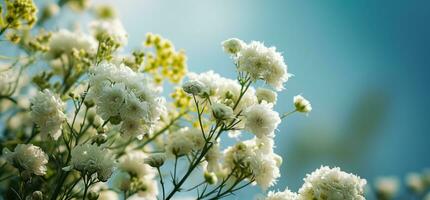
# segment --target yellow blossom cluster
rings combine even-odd
[[[149,73],[153,75],[156,83],[160,84],[166,79],[173,83],[179,84],[187,72],[186,57],[184,50],[176,51],[172,43],[168,40],[163,38],[159,35],[148,33],[146,37],[145,46],[150,48],[154,48],[156,54],[150,53],[146,53],[145,58],[145,66],[144,71]]]
[[[33,1],[34,0],[7,0],[5,1],[6,5],[6,12],[4,18],[0,8],[0,25],[2,33],[7,29],[10,28],[18,29],[19,28],[24,24],[28,25],[30,27],[34,25],[37,19],[36,12],[37,14],[37,8]]]

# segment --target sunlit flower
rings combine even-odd
[[[53,94],[50,90],[46,89],[42,92],[39,92],[35,97],[31,99],[31,116],[34,123],[40,127],[40,131],[43,138],[45,138],[49,135],[56,141],[61,135],[62,122],[66,119],[65,115],[63,112],[65,106],[61,99]]]
[[[346,173],[337,168],[322,167],[309,174],[304,178],[304,182],[305,182],[299,191],[299,199],[304,200],[314,200],[337,199],[364,200],[364,187],[366,184],[366,180],[359,177],[355,175]]]
[[[246,119],[245,128],[246,129],[260,138],[264,136],[272,136],[275,130],[281,121],[279,115],[276,111],[272,110],[272,104],[263,103],[261,104],[257,104],[250,107],[245,110],[244,115]]]
[[[33,174],[41,176],[45,175],[47,170],[46,164],[48,163],[48,156],[44,153],[40,147],[30,144],[18,144],[15,148],[13,152],[12,152],[6,148],[3,149],[3,155],[9,163],[13,165],[24,172],[24,173]]]
[[[72,168],[81,172],[82,173],[86,173],[90,175],[97,173],[97,176],[100,181],[106,181],[111,176],[115,163],[114,159],[112,158],[110,153],[106,150],[101,147],[95,144],[89,145],[91,144],[83,144],[75,147],[71,152],[71,159],[70,163]]]
[[[296,110],[296,111],[306,113],[310,112],[312,109],[311,103],[306,99],[302,96],[300,95],[296,95],[298,96],[294,96],[294,103]]]

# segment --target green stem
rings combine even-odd
[[[162,187],[162,196],[163,194],[162,199],[163,200],[165,199],[165,189],[162,175],[161,174],[160,167],[157,167],[157,169],[160,179],[160,183]]]

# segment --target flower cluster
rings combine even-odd
[[[31,101],[32,104],[31,109],[31,115],[34,123],[38,125],[41,131],[42,137],[47,138],[48,135],[52,137],[56,141],[61,135],[61,131],[62,125],[66,117],[63,111],[65,107],[64,103],[48,89],[46,89],[42,92],[39,92]]]
[[[47,169],[46,165],[48,162],[48,158],[47,154],[43,152],[43,151],[40,147],[30,144],[18,144],[15,148],[13,152],[12,152],[6,148],[3,149],[3,154],[7,161],[28,176],[32,174],[42,176],[46,174]]]
[[[100,146],[87,144],[82,144],[84,145],[79,145],[74,148],[71,152],[71,156],[70,167],[81,172],[82,174],[92,176],[90,175],[97,174],[98,180],[103,181],[107,181],[112,174],[115,164],[109,152]]]
[[[277,52],[275,47],[266,47],[262,42],[253,41],[248,44],[238,39],[230,39],[223,42],[224,50],[235,58],[238,71],[248,73],[252,80],[262,80],[273,87],[279,91],[285,88],[283,85],[288,79],[290,75],[287,72],[287,65],[285,64],[283,56],[278,52]]]
[[[140,137],[152,130],[154,123],[159,119],[160,113],[164,110],[163,99],[157,96],[157,91],[149,81],[143,74],[135,72],[124,65],[117,65],[110,63],[102,63],[93,68],[90,73],[90,88],[89,98],[93,99],[97,108],[97,112],[104,120],[109,121],[113,124],[121,124],[121,132],[129,136],[135,136]]]
[[[19,52],[15,57],[5,56],[5,68],[0,71],[1,140],[0,146],[4,147],[0,159],[1,192],[6,191],[5,199],[117,199],[121,197],[125,199],[173,200],[181,193],[196,191],[196,199],[219,199],[224,198],[249,185],[257,185],[264,191],[274,186],[281,176],[282,157],[276,153],[275,144],[279,125],[286,116],[295,112],[308,113],[312,110],[310,102],[300,95],[294,97],[290,112],[280,113],[275,110],[278,97],[289,77],[283,55],[273,47],[269,47],[258,41],[247,43],[235,37],[222,42],[222,48],[231,59],[237,73],[236,78],[229,78],[212,71],[198,73],[188,72],[185,51],[175,49],[171,41],[156,34],[148,33],[141,47],[127,52],[128,34],[112,7],[103,5],[92,8],[94,20],[84,26],[88,28],[71,30],[57,26],[49,31],[51,23],[43,24],[56,16],[64,14],[58,10],[70,8],[81,11],[91,6],[90,0],[62,0],[45,4],[34,30],[29,30],[36,21],[36,6],[32,0],[6,0],[6,14],[0,13],[0,37],[9,28],[16,30],[5,35],[6,41],[15,47],[7,55]],[[264,200],[295,200],[364,199],[363,190],[366,181],[354,175],[343,172],[338,168],[323,167],[306,176],[304,184],[297,194],[287,189],[280,192],[268,192]],[[408,177],[408,186],[415,191],[422,191],[422,182],[415,174]],[[17,27],[24,22],[29,25],[24,29]],[[170,98],[164,98],[162,94],[170,94]]]

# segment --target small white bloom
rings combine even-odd
[[[119,198],[119,197],[118,193],[115,192],[111,190],[104,190],[99,192],[98,200],[118,200]]]
[[[116,42],[120,44],[120,46],[124,46],[127,44],[128,36],[126,31],[123,25],[119,19],[106,19],[104,20],[96,20],[90,23],[90,28],[91,32],[95,38],[97,38],[101,37],[106,34],[107,35],[112,36],[115,41]]]
[[[34,123],[40,127],[41,134],[44,139],[47,135],[51,136],[55,141],[61,136],[61,132],[62,124],[66,118],[65,114],[63,112],[65,106],[59,97],[55,96],[52,92],[47,89],[46,88],[43,92],[39,92],[35,97],[31,99],[31,116]]]
[[[65,29],[62,29],[57,32],[54,32],[51,37],[49,45],[49,50],[47,53],[47,59],[54,59],[59,58],[62,54],[71,55],[73,49],[79,50],[83,50],[88,53],[93,54],[97,48],[97,44],[95,40],[91,36],[80,33],[71,32]]]
[[[390,199],[394,198],[398,191],[400,182],[399,183],[399,179],[396,177],[380,177],[375,180],[375,188],[378,196],[382,198],[383,199]]]
[[[268,103],[276,104],[277,98],[277,93],[271,90],[264,88],[257,88],[256,93],[257,98],[260,103],[264,101]]]
[[[293,99],[296,110],[299,112],[307,113],[311,111],[312,109],[311,103],[306,99],[302,96],[300,95],[294,96],[294,99]]]
[[[233,55],[237,54],[242,48],[242,47],[246,45],[242,40],[236,38],[232,38],[224,41],[222,43],[223,48],[226,53]]]
[[[352,174],[349,174],[340,170],[340,168],[322,167],[309,174],[304,178],[304,182],[305,182],[299,191],[299,199],[308,200],[342,199],[357,200],[364,200],[364,187],[366,184],[366,180]]]
[[[277,192],[271,191],[266,195],[268,196],[260,200],[298,200],[298,194],[291,191],[287,188],[285,190],[281,192]]]
[[[405,182],[406,186],[413,191],[417,193],[422,193],[425,189],[425,184],[420,174],[416,173],[410,173],[406,175]]]
[[[177,156],[181,156],[185,155],[189,153],[193,150],[194,145],[192,145],[193,143],[189,137],[185,137],[185,134],[182,133],[186,130],[182,129],[169,135],[168,140],[166,146],[166,153],[167,151],[170,155]]]
[[[192,80],[185,82],[182,86],[183,90],[187,93],[192,95],[201,96],[206,95],[204,94],[209,94],[208,88],[201,82],[197,80]]]
[[[142,178],[153,178],[155,175],[156,171],[151,167],[147,164],[145,163],[145,159],[148,157],[144,152],[140,151],[132,151],[127,153],[125,156],[121,157],[118,166],[119,169],[123,171],[127,172],[131,175],[141,179]]]
[[[21,170],[22,169],[26,173],[33,174],[41,176],[45,175],[47,170],[46,164],[48,163],[48,156],[44,153],[40,147],[30,144],[18,144],[15,148],[13,152],[12,152],[6,148],[3,149],[3,155],[8,162],[16,167]]]
[[[263,104],[257,104],[252,106],[245,110],[244,115],[246,119],[245,129],[256,135],[256,136],[260,138],[264,136],[272,136],[275,130],[281,121],[279,115],[276,111],[272,110],[272,104],[261,103]]]
[[[219,103],[213,103],[211,107],[212,111],[212,116],[217,120],[222,121],[226,120],[231,119],[234,117],[232,108],[223,104]]]
[[[72,168],[84,173],[92,174],[97,173],[97,176],[100,181],[106,181],[112,174],[115,163],[109,152],[101,147],[94,144],[81,144],[72,149],[71,155],[71,159],[70,163]]]

